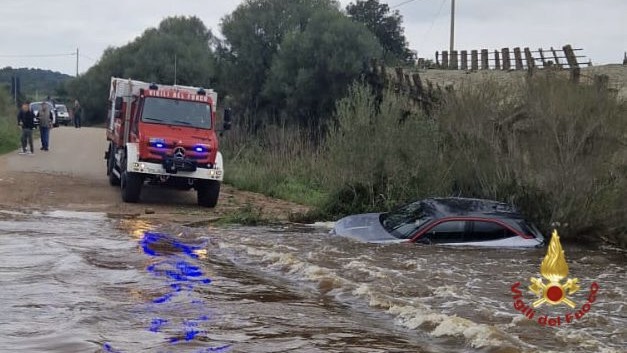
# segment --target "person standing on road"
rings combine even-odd
[[[80,128],[81,126],[81,122],[82,108],[78,99],[79,98],[76,98],[74,104],[74,122],[75,128]]]
[[[39,119],[39,125],[41,141],[42,146],[40,149],[45,151],[49,151],[49,142],[50,130],[52,126],[53,118],[51,110],[49,105],[47,102],[43,102],[39,111],[37,115]]]
[[[28,142],[30,149],[30,154],[34,154],[33,139],[34,119],[35,117],[29,107],[30,102],[26,102],[22,104],[21,110],[18,112],[17,121],[18,125],[22,127],[21,142],[22,149],[20,154],[28,154],[26,147]]]

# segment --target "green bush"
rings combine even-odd
[[[332,125],[326,138],[323,149],[328,172],[324,183],[333,191],[326,206],[331,214],[335,215],[359,211],[387,210],[409,200],[448,191],[447,164],[443,159],[441,135],[437,123],[430,119],[407,98],[391,91],[384,92],[380,103],[367,85],[354,84],[349,91],[348,96],[337,103],[336,112],[336,123]],[[338,202],[345,206],[333,205]]]
[[[233,213],[231,213],[215,222],[218,225],[222,225],[237,224],[247,226],[258,226],[267,224],[272,223],[272,220],[265,218],[263,214],[262,210],[254,208],[251,204],[247,204],[246,206],[240,209]]]
[[[564,236],[573,236],[603,233],[619,222],[624,223],[625,197],[627,193],[625,185],[625,145],[627,134],[626,107],[610,93],[590,86],[578,85],[549,74],[532,78],[526,82],[514,85],[505,85],[493,82],[464,87],[447,95],[437,115],[440,125],[445,132],[448,159],[455,161],[453,168],[454,182],[460,194],[496,199],[514,203],[546,230],[555,222],[568,226],[563,229]]]
[[[0,90],[0,154],[6,153],[13,150],[16,150],[19,144],[20,130],[16,122],[16,116],[17,112],[12,103],[9,94],[4,90]]]

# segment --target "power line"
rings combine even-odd
[[[413,2],[417,0],[407,0],[390,7],[390,9],[394,9],[402,6]]]
[[[415,1],[416,0],[407,0],[390,7],[390,9],[394,9],[404,5]]]
[[[9,58],[20,58],[39,57],[59,57],[70,56],[74,56],[76,55],[75,51],[74,53],[54,54],[0,54],[0,57]]]
[[[52,54],[0,54],[0,57],[5,58],[19,58],[42,57],[57,57],[76,56],[76,52],[72,52],[74,53]],[[86,59],[87,59],[95,62],[99,60],[94,58],[84,54],[80,53],[79,56]]]
[[[429,37],[428,36],[433,28],[435,23],[439,18],[445,3],[448,0],[442,0],[438,11],[436,15],[433,19],[428,30],[427,30],[423,36],[423,39],[420,45],[420,47],[422,47],[427,39]]]
[[[86,55],[82,54],[79,55],[79,56],[95,62],[98,61],[98,60]]]

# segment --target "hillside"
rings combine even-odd
[[[470,83],[470,84],[487,80],[507,81],[514,82],[525,79],[527,71],[510,71],[488,70],[480,70],[475,72],[458,70],[442,70],[430,69],[419,71],[420,77],[423,83],[430,82],[441,87],[452,86],[458,86],[465,83]],[[622,99],[627,100],[627,65],[615,64],[595,66],[582,68],[582,77],[581,82],[587,83],[591,83],[595,75],[607,75],[609,78],[609,87],[617,90],[619,95]],[[564,76],[569,76],[569,71],[565,70],[561,72]]]
[[[21,93],[26,96],[34,97],[37,95],[40,97],[44,97],[48,95],[55,95],[55,91],[66,81],[72,77],[68,75],[47,70],[28,68],[16,68],[7,67],[0,69],[0,86],[6,86],[10,92],[12,76],[16,76],[19,77],[21,82]]]

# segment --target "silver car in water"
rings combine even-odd
[[[517,209],[510,205],[496,201],[479,199],[450,197],[446,198],[431,198],[411,203],[389,213],[373,213],[348,216],[338,220],[331,231],[331,234],[349,237],[360,241],[372,243],[399,243],[403,242],[427,244],[435,244],[455,246],[462,245],[490,247],[539,247],[544,245],[544,237],[534,225],[523,218]]]

